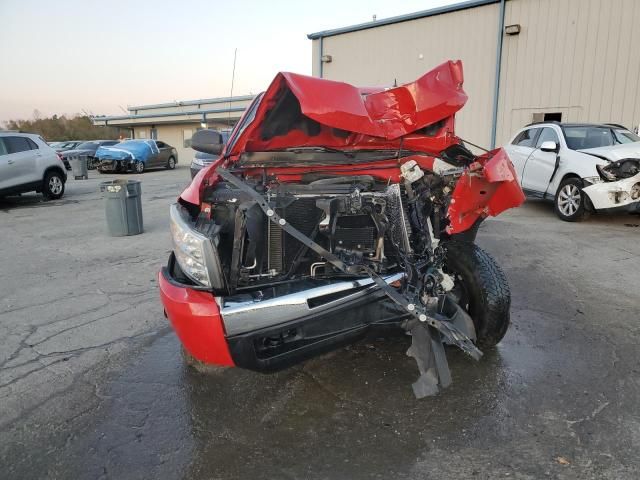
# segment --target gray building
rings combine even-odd
[[[176,101],[167,103],[132,106],[128,107],[129,114],[125,115],[92,117],[93,125],[104,126],[111,126],[130,131],[130,138],[143,139],[156,139],[164,141],[177,149],[180,163],[189,163],[194,152],[191,148],[191,136],[200,128],[230,129],[238,121],[245,109],[253,101],[254,95],[240,96],[194,100]]]
[[[473,0],[459,4],[307,35],[313,42],[313,75],[360,85],[390,85],[412,81],[436,65],[448,59],[461,59],[464,65],[465,87],[470,100],[457,117],[457,133],[472,142],[487,145],[505,143],[517,129],[532,121],[555,120],[582,122],[615,122],[635,129],[640,122],[640,0]]]

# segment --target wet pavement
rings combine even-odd
[[[184,366],[178,342],[162,316],[153,275],[169,253],[167,206],[186,182],[188,171],[185,166],[173,172],[150,172],[143,175],[145,234],[117,240],[105,235],[96,175],[86,182],[70,182],[68,194],[61,202],[41,203],[35,196],[0,202],[2,232],[0,293],[0,466],[3,478],[223,479],[266,478],[289,479],[430,478],[637,478],[640,470],[640,412],[639,399],[640,281],[640,216],[594,217],[578,225],[558,221],[548,204],[533,202],[482,225],[478,242],[498,259],[508,275],[513,298],[511,327],[502,343],[477,363],[455,349],[447,349],[454,384],[438,396],[416,401],[410,388],[418,373],[414,361],[405,355],[410,339],[402,335],[372,335],[364,341],[270,376],[230,368],[200,374]]]

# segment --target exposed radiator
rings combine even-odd
[[[281,272],[283,267],[283,230],[271,222],[267,221],[268,235],[268,252],[267,256],[268,270],[270,271],[274,270],[277,272]]]
[[[385,211],[391,225],[390,234],[394,244],[398,245],[406,252],[411,251],[410,242],[411,229],[408,219],[408,213],[403,201],[403,193],[400,184],[393,184],[388,187],[386,192],[387,200],[387,207]]]
[[[291,266],[304,245],[293,237],[286,233],[285,234],[281,228],[268,221],[268,266],[269,270],[274,269],[278,272],[283,272],[288,270]],[[321,209],[317,208],[313,198],[299,198],[285,208],[276,208],[277,213],[284,218],[295,228],[307,236],[311,235],[314,229],[320,220],[323,213]]]

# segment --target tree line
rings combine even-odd
[[[4,128],[8,130],[13,130],[28,133],[39,134],[47,141],[83,140],[106,139],[117,139],[121,136],[125,137],[130,136],[130,131],[112,127],[97,126],[93,125],[89,116],[85,115],[76,115],[72,117],[60,116],[54,115],[47,118],[41,118],[36,110],[33,120],[11,120],[4,122]]]

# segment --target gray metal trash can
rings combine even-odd
[[[69,162],[71,166],[73,175],[76,180],[83,179],[88,179],[88,157],[85,155],[81,155],[79,156],[73,156],[69,158]]]
[[[143,220],[141,198],[141,182],[137,180],[125,180],[120,179],[100,183],[100,191],[104,194],[106,216],[108,231],[111,236],[123,236],[136,235],[143,232]]]

